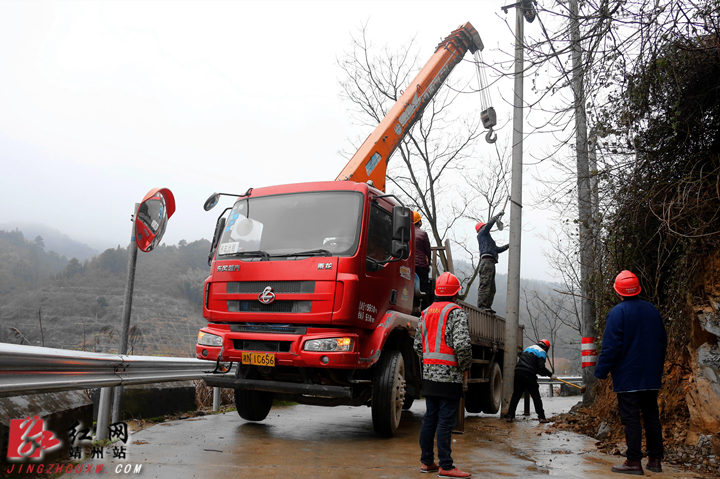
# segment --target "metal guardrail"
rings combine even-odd
[[[548,385],[549,389],[549,396],[553,398],[553,386],[558,385],[563,385],[562,381],[554,381],[549,378],[545,377],[538,377],[538,384],[542,386],[543,385]],[[581,377],[558,377],[567,382],[581,386],[583,378]]]
[[[583,377],[576,377],[574,376],[570,377],[562,376],[558,376],[558,378],[563,380],[574,384],[581,385]],[[559,385],[563,383],[559,381],[554,381],[549,378],[545,377],[538,377],[538,384],[548,384]]]
[[[214,363],[193,358],[180,358],[107,354],[0,343],[0,397],[106,387],[200,379],[214,369]]]

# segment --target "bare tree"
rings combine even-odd
[[[491,178],[499,169],[477,168],[474,172],[468,160],[477,156],[479,139],[484,135],[479,109],[466,114],[460,113],[460,99],[474,92],[465,86],[448,80],[426,108],[422,116],[403,139],[389,164],[388,179],[395,192],[407,200],[411,208],[421,213],[423,220],[435,245],[443,245],[459,220],[473,216],[473,212],[483,208],[490,211],[495,205],[480,205],[472,193],[472,183],[466,183],[469,175],[488,195],[481,195],[483,203],[495,197],[483,181],[479,177]],[[394,50],[387,47],[377,48],[369,41],[367,25],[363,25],[356,36],[352,36],[351,48],[338,63],[345,75],[340,81],[345,101],[352,106],[352,118],[355,123],[368,129],[376,127],[395,103],[421,66],[413,41]],[[506,180],[507,168],[502,166],[496,180],[501,183]],[[447,258],[440,252],[441,269],[448,270]],[[342,153],[348,158],[354,153],[354,149]]]
[[[566,323],[569,311],[566,304],[567,299],[561,295],[549,293],[541,294],[535,290],[522,289],[522,294],[526,311],[526,316],[524,336],[535,344],[542,339],[548,339],[550,343],[551,369],[555,371],[555,351],[561,337],[561,330],[566,327]]]

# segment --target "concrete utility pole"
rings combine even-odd
[[[514,5],[503,8],[506,13],[508,8],[515,7],[516,15],[514,91],[513,136],[511,198],[508,277],[506,305],[505,348],[503,379],[503,398],[501,411],[502,415],[507,414],[514,387],[514,371],[517,360],[520,288],[521,240],[522,218],[522,171],[523,115],[524,53],[523,49],[524,21],[526,8],[532,8],[532,4],[521,2]]]
[[[127,279],[123,307],[123,317],[122,326],[120,332],[120,346],[118,352],[119,355],[126,355],[128,348],[128,341],[134,284],[136,266],[138,249],[135,237],[135,219],[137,215],[140,204],[136,203],[133,217],[132,218],[133,224],[130,244],[128,249]],[[116,386],[113,398],[112,417],[112,422],[116,423],[120,421],[120,414],[123,386]]]
[[[570,30],[572,46],[572,85],[574,96],[576,140],[579,229],[580,284],[581,306],[582,354],[582,370],[583,382],[587,387],[583,397],[583,402],[590,403],[594,401],[594,375],[597,359],[595,347],[596,336],[595,331],[595,310],[594,303],[589,297],[589,289],[594,263],[594,246],[592,224],[592,205],[590,185],[590,172],[588,164],[588,132],[585,106],[584,73],[582,62],[582,49],[580,37],[578,0],[570,0]]]

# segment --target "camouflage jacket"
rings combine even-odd
[[[446,344],[454,349],[457,360],[459,366],[454,366],[438,364],[423,364],[423,379],[428,381],[462,383],[463,377],[463,371],[469,370],[472,363],[472,354],[470,337],[468,327],[468,319],[466,313],[461,309],[455,309],[449,313],[445,333],[445,340]],[[423,356],[421,326],[422,318],[418,324],[413,346],[422,363]]]

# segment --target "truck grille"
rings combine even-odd
[[[258,301],[227,301],[227,312],[242,312],[265,313],[310,313],[312,304],[312,301],[276,301],[267,305],[263,304]]]
[[[289,352],[292,343],[289,341],[268,341],[246,340],[234,340],[234,348],[237,350],[264,352]]]
[[[275,293],[292,293],[305,294],[314,293],[315,289],[315,281],[256,281],[252,282],[228,282],[226,290],[227,294],[261,294],[267,286],[272,287]]]
[[[249,323],[245,324],[234,324],[230,325],[230,330],[233,332],[255,332],[270,333],[293,334],[298,334],[302,335],[307,333],[307,327],[303,326],[299,326],[279,324],[255,323]]]

